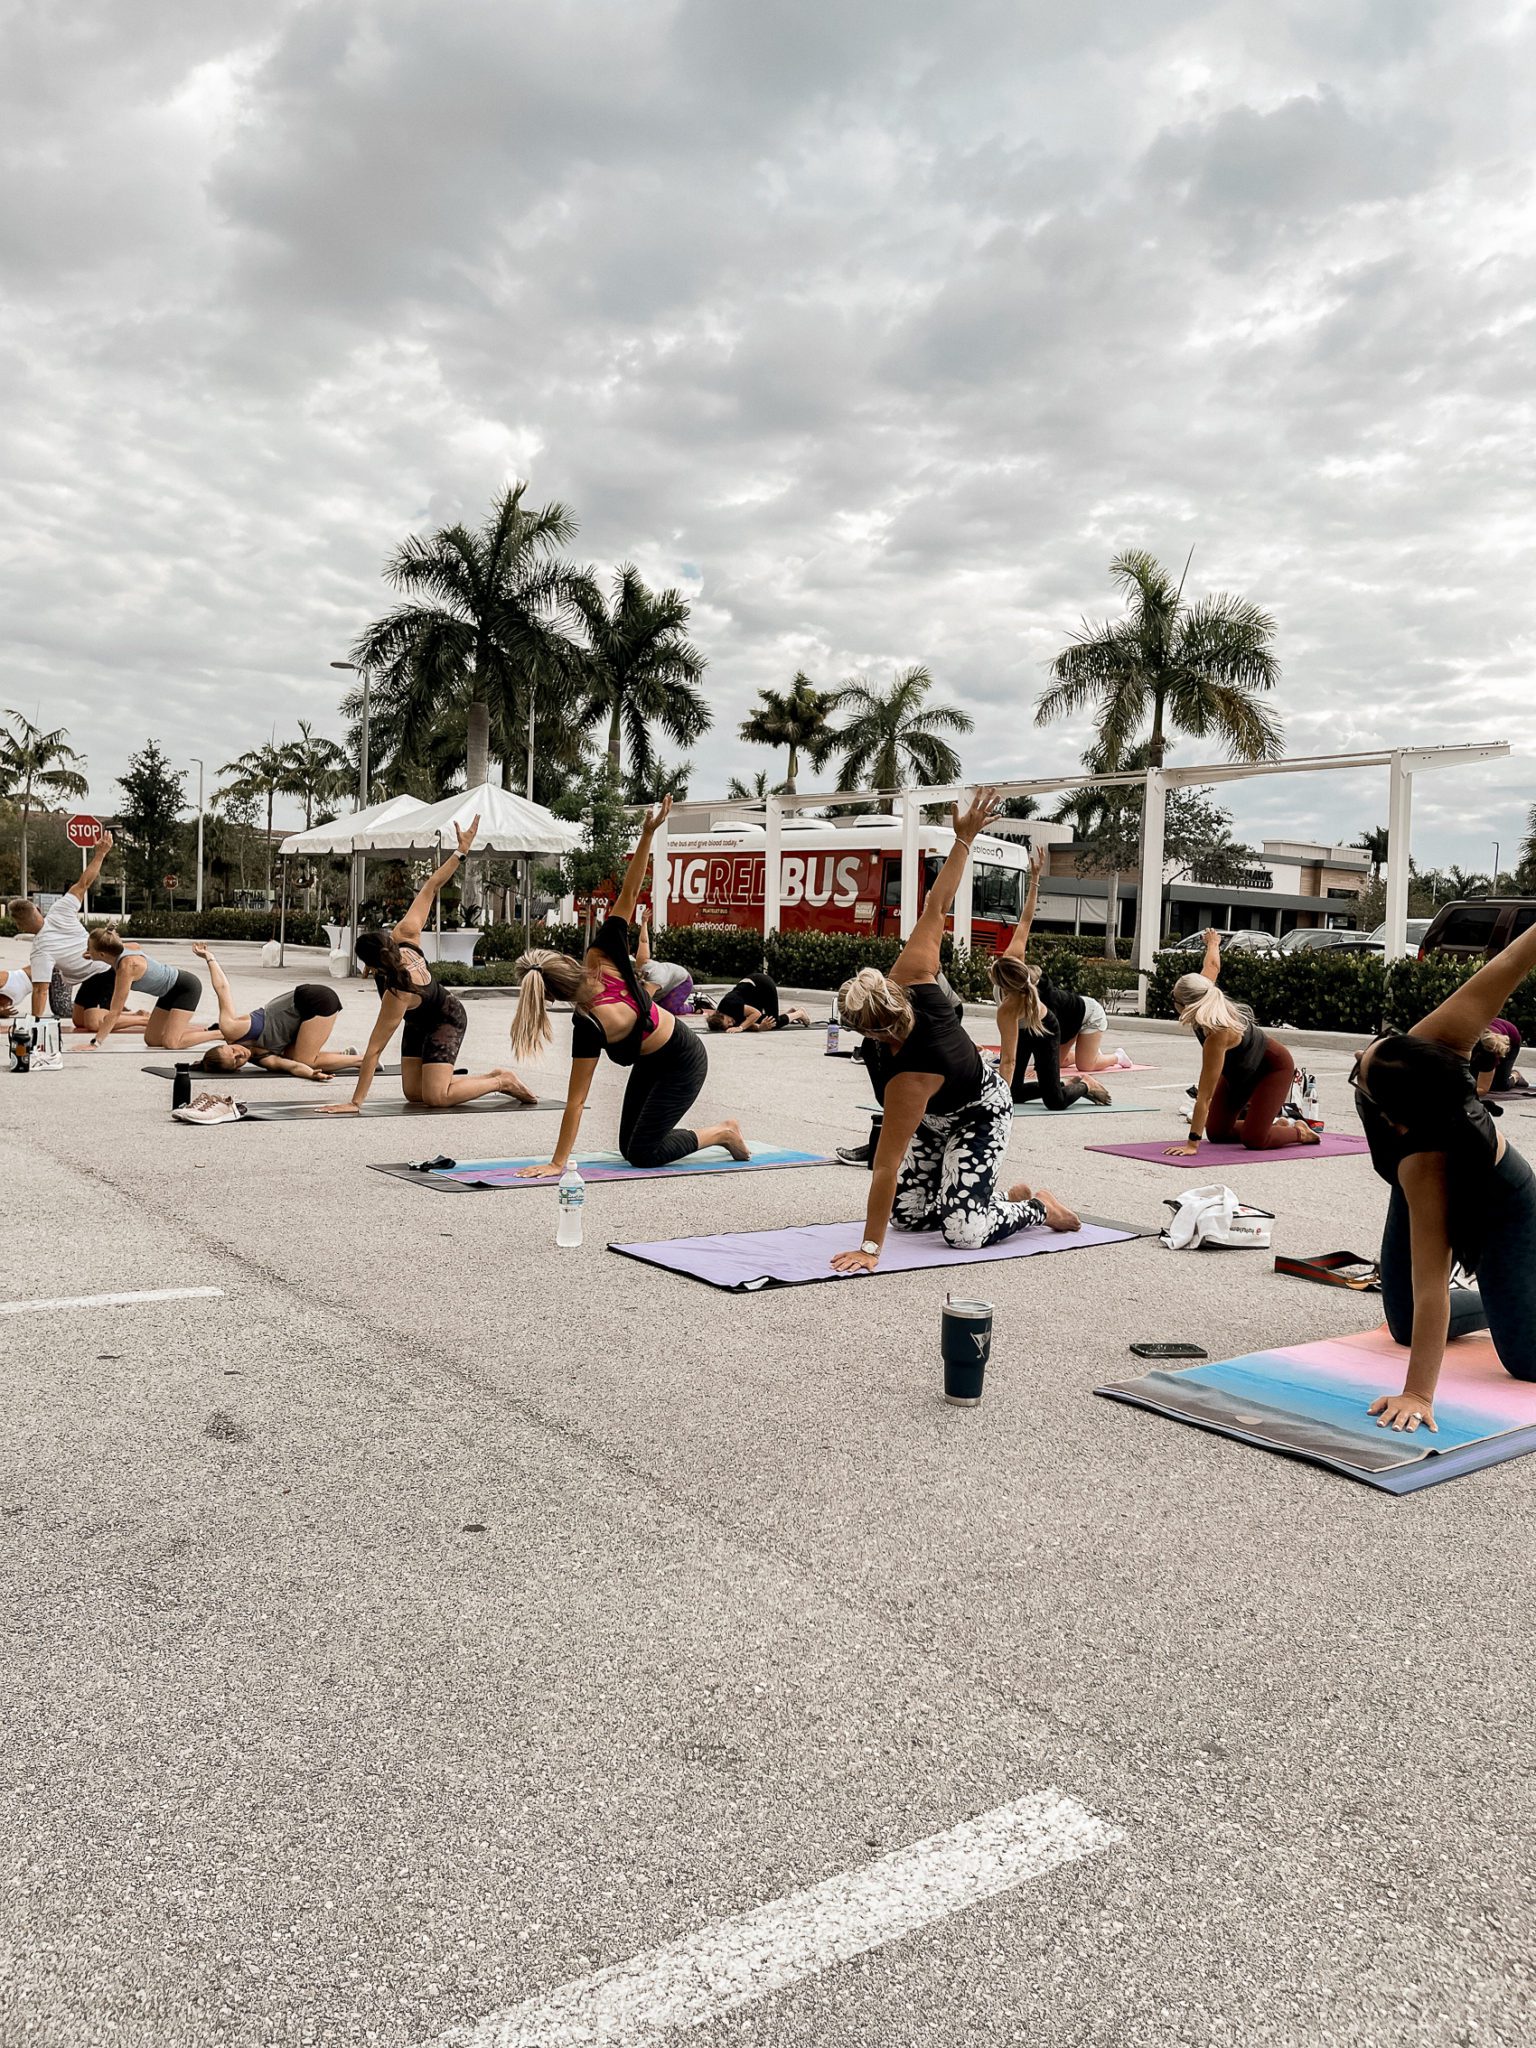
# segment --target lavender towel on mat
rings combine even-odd
[[[1183,1141],[1176,1137],[1155,1141],[1093,1145],[1084,1149],[1147,1161],[1177,1169],[1198,1169],[1225,1168],[1242,1163],[1258,1165],[1363,1154],[1369,1150],[1365,1137],[1323,1132],[1317,1145],[1289,1145],[1266,1151],[1249,1150],[1240,1143],[1201,1142],[1193,1157],[1167,1158],[1168,1148]]]
[[[719,1288],[737,1292],[842,1279],[865,1279],[887,1273],[959,1267],[1131,1241],[1138,1232],[1089,1222],[1072,1234],[1029,1228],[980,1250],[951,1249],[937,1232],[911,1233],[892,1230],[886,1240],[875,1276],[837,1274],[829,1263],[837,1252],[855,1249],[862,1238],[862,1220],[755,1232],[727,1233],[670,1240],[608,1245],[615,1252],[680,1273]]]

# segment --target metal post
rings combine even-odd
[[[89,892],[87,891],[82,894],[81,913],[84,917],[89,914]],[[89,863],[89,857],[86,849],[81,846],[81,870],[83,876]]]
[[[900,934],[903,941],[910,937],[918,918],[919,846],[919,805],[914,797],[905,793],[900,796],[902,832],[901,837]]]
[[[198,769],[197,828],[197,863],[195,909],[200,914],[204,906],[204,761],[194,758],[194,763]]]
[[[651,917],[650,921],[653,932],[664,930],[668,920],[670,892],[669,827],[664,820],[657,830],[653,840],[653,871]]]
[[[976,857],[973,850],[972,858],[965,865],[957,888],[953,906],[953,945],[956,959],[970,951],[973,937],[973,903]]]
[[[280,952],[278,965],[285,965],[286,914],[289,883],[289,857],[280,854],[281,882],[281,897],[279,941]]]
[[[371,674],[364,666],[361,670],[362,684],[362,700],[360,742],[360,773],[359,778],[360,808],[365,810],[369,806],[370,774],[370,698]]]
[[[440,886],[435,893],[434,902],[434,926],[436,937],[436,962],[442,963],[442,890]],[[435,851],[437,856],[433,867],[441,866],[443,861],[443,837],[439,831]]]
[[[770,935],[776,934],[780,928],[782,827],[783,814],[781,800],[775,795],[769,795],[764,801],[765,849],[763,926],[765,946]]]
[[[361,900],[365,877],[366,854],[354,851],[351,865],[352,869],[350,941],[347,972],[349,976],[355,971]]]
[[[1138,972],[1138,1009],[1146,1011],[1150,977],[1161,941],[1165,821],[1167,782],[1161,769],[1147,769],[1144,784],[1141,861],[1138,885],[1136,935],[1137,939],[1136,960]]]
[[[1389,775],[1388,843],[1385,914],[1386,929],[1384,955],[1387,961],[1407,957],[1409,951],[1406,934],[1410,871],[1412,776],[1400,751],[1391,755]]]

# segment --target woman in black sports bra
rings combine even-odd
[[[429,876],[404,917],[390,930],[361,933],[357,943],[357,961],[372,974],[381,999],[379,1019],[366,1046],[352,1100],[323,1106],[322,1114],[354,1114],[362,1111],[377,1067],[397,1029],[401,1031],[401,1084],[407,1100],[435,1107],[455,1106],[498,1091],[530,1105],[537,1097],[509,1067],[478,1076],[456,1076],[454,1070],[467,1028],[467,1016],[460,1001],[436,980],[419,943],[439,890],[453,875],[472,846],[480,822],[477,814],[466,827],[457,827],[458,849]]]

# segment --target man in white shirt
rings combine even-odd
[[[46,1012],[50,985],[55,969],[72,989],[102,971],[102,961],[89,959],[85,951],[88,936],[82,921],[82,910],[89,889],[93,886],[112,847],[114,837],[108,832],[78,879],[45,916],[29,898],[15,898],[8,904],[8,912],[20,933],[33,939],[29,971],[32,984],[31,1015],[40,1019]]]

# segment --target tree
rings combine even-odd
[[[733,776],[728,779],[727,798],[734,800],[762,801],[770,794],[784,794],[789,793],[783,784],[769,786],[767,773],[759,770],[754,776],[750,787],[741,777]]]
[[[1520,893],[1536,893],[1536,804],[1532,804],[1528,813],[1525,834],[1519,850],[1516,878],[1516,887]]]
[[[960,757],[940,735],[944,733],[967,734],[974,728],[969,715],[949,705],[924,706],[934,682],[927,668],[918,664],[896,673],[885,691],[872,686],[864,676],[850,678],[834,694],[832,709],[846,714],[845,722],[829,736],[826,753],[841,753],[840,788],[870,786],[887,791],[908,788],[910,779],[919,785],[957,781],[961,770]],[[880,807],[886,813],[894,809],[889,796]]]
[[[53,808],[58,799],[81,799],[88,793],[87,779],[77,771],[85,761],[67,742],[65,727],[44,731],[17,710],[9,709],[5,715],[13,722],[10,731],[0,735],[0,790],[15,796],[20,803],[20,895],[29,892],[29,834],[32,815],[42,798],[44,808]]]
[[[113,827],[122,842],[130,883],[143,892],[146,902],[152,902],[166,872],[174,867],[178,835],[178,815],[188,807],[185,794],[186,771],[173,771],[165,753],[152,740],[130,758],[127,771],[117,781],[125,799]]]
[[[632,806],[652,807],[669,795],[679,802],[686,800],[692,769],[691,759],[685,759],[669,764],[656,759],[646,773],[632,772],[624,779],[625,801]]]
[[[530,704],[541,727],[570,715],[578,659],[567,630],[575,619],[577,596],[590,590],[590,579],[558,557],[577,525],[565,506],[553,502],[535,511],[524,506],[525,483],[501,493],[478,531],[457,523],[426,536],[411,536],[386,563],[385,578],[410,598],[364,630],[352,649],[352,660],[369,672],[383,732],[393,729],[395,753],[416,759],[446,713],[466,713],[464,761],[469,787],[488,780],[493,712],[499,716],[504,760],[512,758],[513,735],[525,735]]]
[[[655,765],[650,730],[655,725],[677,746],[696,742],[713,722],[698,686],[708,664],[684,634],[692,609],[677,589],[651,592],[632,565],[624,564],[615,572],[610,600],[588,582],[574,599],[589,643],[579,662],[589,721],[607,720],[607,756],[614,778],[622,777],[626,748],[630,775],[644,780]]]
[[[313,824],[316,807],[350,792],[356,785],[355,771],[348,755],[338,743],[326,737],[316,737],[308,721],[299,720],[299,740],[287,743],[281,750],[286,763],[284,778],[280,785],[282,793],[299,797],[304,805],[306,832]]]
[[[588,898],[585,913],[587,938],[591,935],[593,919],[590,899],[602,888],[614,886],[625,865],[634,838],[619,778],[605,752],[555,807],[558,814],[583,826],[583,845],[539,878],[573,895]]]
[[[1445,873],[1452,892],[1449,900],[1459,900],[1489,893],[1490,887],[1489,877],[1484,873],[1463,871],[1457,864],[1452,864]]]
[[[740,737],[749,744],[788,748],[788,768],[780,793],[796,794],[799,754],[803,748],[814,770],[819,771],[832,751],[833,741],[829,720],[835,693],[820,691],[803,672],[797,672],[787,693],[765,687],[758,690],[760,704],[739,727]]]
[[[218,772],[234,779],[220,794],[264,800],[266,817],[265,866],[265,889],[270,902],[272,892],[273,814],[276,795],[287,790],[290,774],[288,750],[269,741],[224,764]]]
[[[1128,604],[1124,618],[1083,628],[1052,662],[1053,683],[1043,692],[1035,712],[1038,725],[1093,709],[1101,745],[1111,754],[1122,757],[1144,736],[1150,766],[1162,767],[1173,734],[1216,739],[1231,760],[1258,761],[1279,758],[1283,730],[1275,714],[1256,699],[1277,684],[1281,670],[1272,648],[1275,621],[1250,601],[1221,592],[1186,605],[1181,590],[1149,553],[1132,549],[1113,560],[1109,574]]]
[[[1367,852],[1370,865],[1370,881],[1374,883],[1380,879],[1382,870],[1389,857],[1389,831],[1385,825],[1367,829],[1360,839],[1352,843],[1356,848]]]

